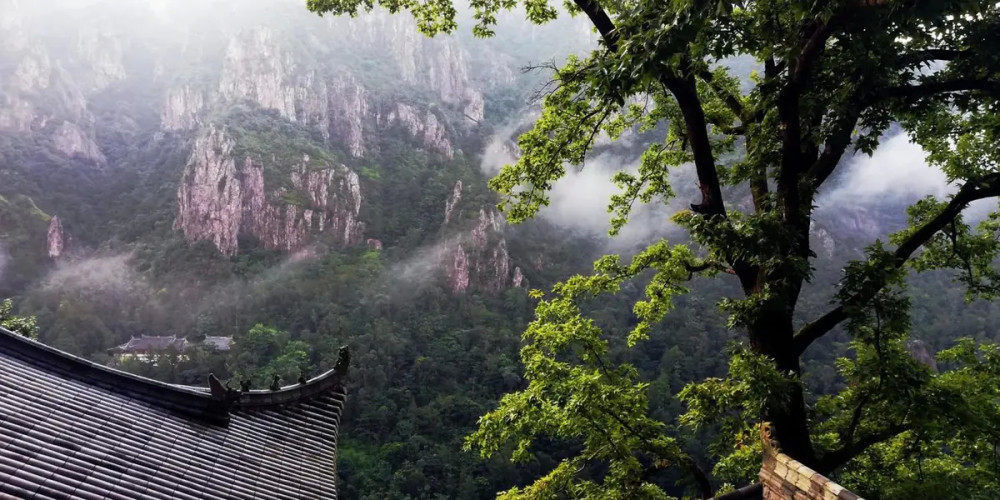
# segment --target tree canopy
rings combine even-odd
[[[993,299],[1000,291],[1000,274],[991,267],[997,256],[1000,213],[973,224],[962,213],[974,200],[1000,197],[1000,7],[995,1],[840,0],[830,1],[575,0],[562,4],[566,12],[587,17],[600,36],[600,45],[585,57],[570,58],[556,73],[539,119],[518,141],[523,156],[490,181],[510,222],[525,221],[549,203],[548,192],[569,166],[581,166],[599,138],[619,139],[625,132],[664,133],[649,142],[635,172],[621,171],[612,179],[621,189],[609,202],[613,234],[626,223],[635,203],[661,202],[672,197],[670,170],[687,163],[694,165],[701,196],[671,220],[690,235],[680,243],[657,242],[624,263],[616,254],[599,259],[591,276],[574,276],[542,295],[521,352],[527,387],[504,396],[498,408],[484,416],[466,443],[486,455],[512,450],[514,460],[530,459],[532,447],[544,438],[565,442],[572,452],[536,483],[504,493],[507,497],[666,498],[664,469],[675,466],[688,478],[691,492],[707,498],[724,488],[752,481],[760,464],[759,422],[770,421],[785,453],[863,494],[880,498],[955,497],[994,496],[1000,489],[996,448],[1000,441],[1000,356],[996,347],[962,340],[939,354],[936,369],[914,358],[908,349],[909,305],[905,292],[907,273],[952,268],[971,298]],[[819,259],[809,243],[818,194],[848,154],[873,152],[889,127],[899,124],[955,188],[945,199],[925,198],[908,209],[909,228],[871,243],[864,258],[847,264],[828,313],[806,319],[795,313]],[[695,275],[735,281],[743,293],[720,302],[731,328],[745,334],[731,346],[728,376],[692,382],[678,393],[687,410],[677,421],[662,422],[647,412],[651,389],[632,365],[608,355],[612,345],[639,346]],[[408,10],[426,35],[455,31],[457,11],[450,0],[308,0],[314,12],[355,15],[378,4],[393,12]],[[805,392],[802,357],[831,347],[820,340],[841,328],[850,336],[848,355],[830,359],[844,382],[841,392],[817,396]],[[605,332],[584,310],[591,298],[614,293],[630,280],[644,284],[646,299],[634,304],[635,326],[630,332]],[[546,0],[472,0],[475,35],[490,36],[501,11],[519,9],[535,24],[555,19],[562,9]],[[714,438],[704,461],[689,454],[682,435],[710,430]],[[760,68],[743,83],[726,68],[727,59],[751,56]]]

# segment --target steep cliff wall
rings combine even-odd
[[[174,225],[189,241],[210,240],[223,254],[234,255],[238,250],[238,235],[243,234],[253,236],[266,248],[291,252],[304,247],[313,232],[326,232],[334,235],[337,243],[344,246],[357,244],[363,240],[363,225],[358,218],[362,201],[359,179],[355,173],[343,166],[315,160],[304,154],[294,163],[282,165],[274,155],[270,158],[250,155],[238,157],[236,151],[237,142],[224,129],[211,125],[196,141],[177,194],[178,210]],[[279,186],[270,185],[265,170],[285,176]]]
[[[474,218],[464,218],[460,207],[463,187],[459,180],[446,201],[445,208],[445,234],[450,234],[440,256],[442,269],[452,291],[459,293],[474,289],[490,292],[497,292],[512,286],[521,286],[524,280],[521,269],[512,265],[505,236],[506,223],[501,215],[493,207],[479,207]]]
[[[53,216],[50,220],[47,232],[47,242],[48,256],[51,258],[59,258],[63,254],[65,246],[65,238],[61,222],[58,216]]]

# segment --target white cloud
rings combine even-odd
[[[945,175],[941,170],[926,163],[927,154],[920,146],[909,141],[905,134],[898,134],[882,142],[871,157],[858,153],[844,166],[845,170],[840,180],[832,190],[820,196],[819,201],[820,206],[834,205],[842,203],[871,204],[887,201],[894,202],[912,201],[928,195],[941,198],[954,191],[954,186],[949,184]]]

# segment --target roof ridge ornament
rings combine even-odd
[[[240,392],[222,383],[220,379],[213,374],[215,373],[210,373],[208,379],[213,405],[228,413],[230,409],[240,398]]]
[[[350,355],[349,346],[345,345],[339,348],[338,359],[334,367],[334,371],[342,381],[347,375],[350,362]]]

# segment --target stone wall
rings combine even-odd
[[[762,427],[762,436],[764,443],[764,451],[763,464],[759,475],[763,490],[763,499],[768,500],[863,500],[858,496],[801,463],[782,453],[771,438],[771,427],[766,422]]]

